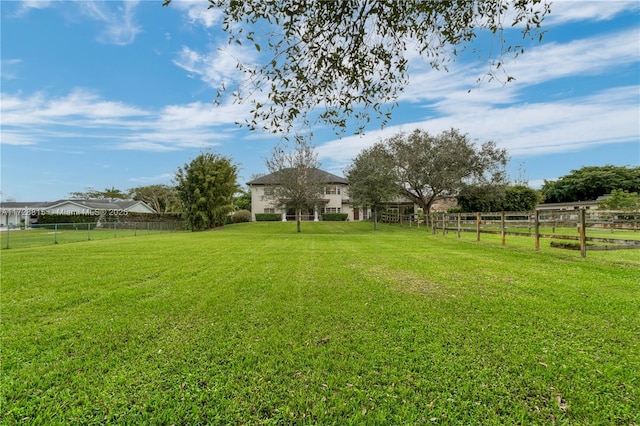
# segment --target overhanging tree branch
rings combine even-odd
[[[209,7],[221,10],[224,16],[222,28],[228,35],[228,42],[254,46],[257,51],[264,55],[265,61],[259,65],[238,64],[247,77],[234,95],[238,101],[250,100],[253,104],[252,115],[245,124],[252,129],[259,128],[274,132],[288,133],[299,125],[309,125],[320,120],[342,133],[353,120],[359,133],[372,117],[386,125],[400,93],[408,82],[409,64],[406,55],[409,44],[436,69],[444,68],[484,30],[498,37],[496,59],[490,56],[488,76],[495,79],[497,71],[503,71],[503,55],[520,55],[524,50],[522,45],[506,37],[508,27],[519,26],[521,39],[541,40],[541,24],[551,8],[547,0],[456,0],[450,1],[382,0],[243,0],[209,0]],[[267,101],[256,99],[255,95],[266,91]]]

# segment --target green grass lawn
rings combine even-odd
[[[49,224],[27,229],[13,229],[8,232],[5,228],[0,233],[0,250],[29,247],[104,239],[150,235],[156,233],[176,232],[176,229],[182,225],[174,222],[159,223],[106,223],[103,227],[95,229],[95,224],[82,223],[78,224],[67,223],[61,224]]]
[[[578,252],[550,248],[547,241],[537,253],[531,239],[514,237],[502,248],[499,236],[484,235],[478,244],[473,234],[435,236],[423,229],[384,225],[374,232],[370,223],[303,223],[300,235],[292,223],[246,223],[208,232],[164,234],[5,250],[1,254],[1,424],[511,424],[632,425],[640,423],[640,251],[592,252],[583,260]]]

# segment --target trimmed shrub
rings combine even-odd
[[[248,210],[243,209],[237,211],[232,214],[231,219],[232,223],[250,222],[251,220],[251,212]]]
[[[58,214],[39,214],[37,217],[37,224],[68,223],[96,223],[99,219],[103,222],[177,222],[183,221],[182,215],[178,213],[169,213],[163,214],[157,213],[121,212],[114,212],[117,214],[109,214],[108,211],[101,214],[99,211],[91,210],[91,214],[62,215]]]
[[[346,221],[348,217],[348,213],[323,213],[322,216],[322,220],[325,221]]]
[[[281,220],[281,216],[280,214],[270,213],[256,213],[255,216],[256,217],[256,221],[279,221]]]
[[[44,224],[67,223],[96,223],[99,218],[99,215],[80,215],[82,214],[74,215],[50,214],[38,214],[36,222],[38,224]]]

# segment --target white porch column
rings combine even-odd
[[[282,222],[286,222],[287,221],[286,216],[286,209],[282,211]]]
[[[314,222],[318,222],[319,221],[318,212],[318,208],[316,205],[314,208]]]

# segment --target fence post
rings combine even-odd
[[[481,221],[481,214],[479,211],[476,215],[476,225],[477,241],[480,241]]]
[[[6,241],[6,249],[9,249],[10,245],[9,246],[10,234],[10,227],[7,219]]]
[[[534,234],[535,232],[534,240],[534,247],[537,252],[540,248],[540,243],[539,238],[540,240],[539,225],[539,211],[535,209],[534,216]],[[554,227],[554,231],[555,233],[555,229]]]
[[[458,213],[457,216],[457,236],[459,240],[461,237],[461,213]]]
[[[615,215],[613,214],[611,214],[611,233],[614,233],[615,225]]]
[[[58,224],[54,224],[54,244],[58,244],[57,238],[58,228]]]
[[[505,212],[501,212],[501,240],[502,246],[505,246],[506,244],[506,238],[505,219]]]
[[[435,235],[436,233],[436,228],[435,213],[430,213],[429,217],[430,219],[431,225],[431,229],[432,235]]]
[[[91,239],[90,236],[91,224],[90,222],[87,223],[88,233],[88,241],[92,240]]]
[[[447,222],[447,213],[445,212],[442,213],[443,217],[442,223],[443,227],[442,232],[443,237],[446,236]]]
[[[580,209],[580,235],[579,233],[580,243],[581,257],[586,257],[586,209]]]

